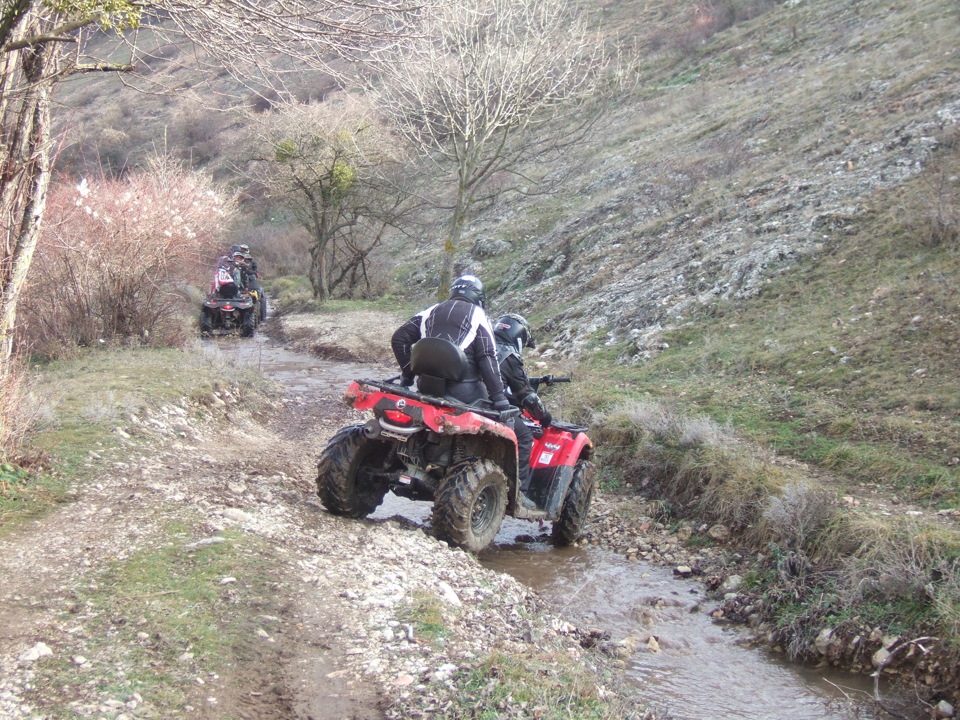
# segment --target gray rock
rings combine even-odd
[[[731,531],[726,525],[718,524],[711,527],[707,532],[708,537],[718,542],[727,542],[731,536]]]
[[[817,650],[821,655],[826,655],[830,646],[832,643],[832,634],[833,630],[830,628],[823,628],[818,635],[814,643]]]
[[[245,522],[251,519],[251,515],[244,511],[237,508],[226,508],[220,513],[223,518],[237,522]]]
[[[214,537],[207,538],[185,545],[185,549],[194,549],[210,545],[218,544],[226,542],[225,538],[221,536],[212,536]]]
[[[734,574],[727,577],[720,586],[720,592],[725,593],[735,593],[739,590],[743,583],[743,577],[736,574]]]
[[[872,663],[875,668],[880,668],[884,666],[888,660],[891,654],[889,651],[884,648],[879,648],[873,655],[871,659]]]
[[[32,663],[43,657],[52,656],[53,652],[51,648],[43,642],[38,642],[32,647],[22,653],[19,657],[20,661],[27,663]]]

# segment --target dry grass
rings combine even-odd
[[[847,536],[840,541],[845,545],[855,545],[856,549],[843,559],[849,601],[854,603],[879,597],[888,602],[901,599],[927,602],[940,593],[942,601],[947,601],[937,584],[955,570],[960,549],[960,539],[957,534],[929,521],[920,521],[910,518],[873,517],[852,514],[837,532]],[[953,605],[960,603],[960,595],[953,598]]]
[[[792,549],[799,550],[812,554],[818,550],[814,544],[833,520],[837,512],[836,498],[824,489],[816,486],[809,480],[802,479],[786,484],[779,494],[770,496],[766,499],[760,521],[759,530],[761,537],[767,541]]]
[[[4,367],[5,374],[0,375],[0,462],[5,463],[16,458],[22,449],[26,438],[36,418],[37,408],[30,398],[27,373],[22,363],[15,358]]]
[[[660,404],[644,401],[630,400],[594,415],[592,434],[603,452],[609,456],[605,460],[624,467],[631,479],[642,485],[653,484],[658,495],[691,512],[741,530],[757,527],[768,498],[777,493],[789,481],[789,474],[738,442],[732,434],[706,417],[689,418]]]

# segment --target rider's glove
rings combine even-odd
[[[510,403],[505,399],[501,399],[493,402],[493,408],[500,413],[510,410],[512,407]],[[513,417],[501,420],[504,424],[512,429],[515,427],[515,422]]]
[[[536,419],[541,418],[546,411],[542,401],[536,393],[530,393],[523,399],[522,406]]]
[[[544,429],[548,428],[552,422],[552,416],[548,411],[544,411],[543,415],[539,421],[541,425]]]

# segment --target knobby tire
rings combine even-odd
[[[450,468],[435,498],[432,519],[433,533],[440,539],[473,552],[479,552],[495,538],[506,512],[507,498],[507,480],[501,469],[489,460],[471,459],[457,464]]]
[[[568,546],[581,538],[584,532],[595,485],[592,478],[592,464],[585,460],[579,460],[574,468],[573,475],[569,490],[563,504],[559,518],[554,522],[552,530],[552,538],[555,545],[562,546]]]
[[[362,484],[358,477],[365,465],[380,457],[376,441],[364,437],[362,425],[352,425],[340,430],[331,440],[322,453],[318,462],[317,489],[322,503],[332,514],[353,518],[365,517],[374,511],[382,502],[387,490],[386,484]]]

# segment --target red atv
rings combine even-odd
[[[590,462],[593,446],[583,427],[557,421],[544,429],[514,408],[504,412],[464,404],[445,396],[446,381],[463,378],[467,361],[461,350],[445,340],[425,337],[414,346],[411,365],[417,377],[418,392],[394,383],[398,378],[384,381],[358,380],[351,384],[344,398],[352,407],[373,413],[369,421],[340,429],[324,450],[318,463],[317,492],[324,506],[333,514],[356,518],[368,516],[380,505],[388,490],[414,500],[433,500],[432,531],[437,537],[476,553],[492,542],[506,514],[526,520],[553,520],[552,537],[557,545],[567,545],[581,538],[594,491],[593,467]],[[520,503],[517,445],[511,422],[528,422],[534,429],[534,445],[531,454],[532,479],[529,494],[538,507],[529,510]],[[570,381],[546,376],[530,380],[539,384]]]

